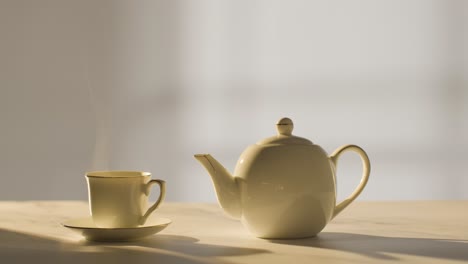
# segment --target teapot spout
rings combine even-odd
[[[228,215],[236,219],[240,219],[242,211],[240,200],[240,194],[239,187],[235,178],[215,159],[209,154],[197,154],[193,156],[205,167],[205,168],[209,173],[212,179],[214,185],[218,200],[221,206]]]

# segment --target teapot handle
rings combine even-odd
[[[361,180],[358,186],[350,196],[337,205],[336,205],[334,209],[332,219],[337,215],[352,202],[357,198],[362,191],[366,185],[368,181],[370,173],[370,162],[368,157],[366,153],[363,149],[356,145],[346,145],[339,148],[329,157],[336,169],[338,159],[343,152],[348,151],[353,151],[357,153],[361,158],[363,166],[363,171]]]

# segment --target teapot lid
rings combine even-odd
[[[310,140],[292,135],[292,130],[293,132],[294,125],[291,119],[286,117],[280,119],[276,125],[278,135],[270,137],[257,142],[257,145],[277,144],[284,145],[290,145],[288,144],[297,145],[311,145],[313,144]]]

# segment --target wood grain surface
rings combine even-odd
[[[217,204],[207,204],[165,203],[156,211],[157,215],[172,219],[172,224],[160,233],[143,240],[132,242],[106,243],[88,242],[78,235],[63,227],[60,223],[65,220],[89,215],[88,204],[83,201],[47,201],[9,202],[0,202],[0,263],[126,263],[130,264],[143,263],[337,263],[468,263],[468,201],[419,201],[397,202],[356,202],[337,217],[316,237],[296,240],[266,240],[253,237],[238,221],[227,218]]]

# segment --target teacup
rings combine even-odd
[[[165,181],[157,179],[151,179],[151,173],[138,171],[96,171],[94,172],[88,172],[86,175],[88,185],[89,203],[92,218],[96,226],[106,228],[116,228],[135,227],[144,224],[153,211],[158,207],[165,197]],[[158,184],[160,188],[160,194],[158,199],[152,206],[148,208],[148,198],[152,184]]]

